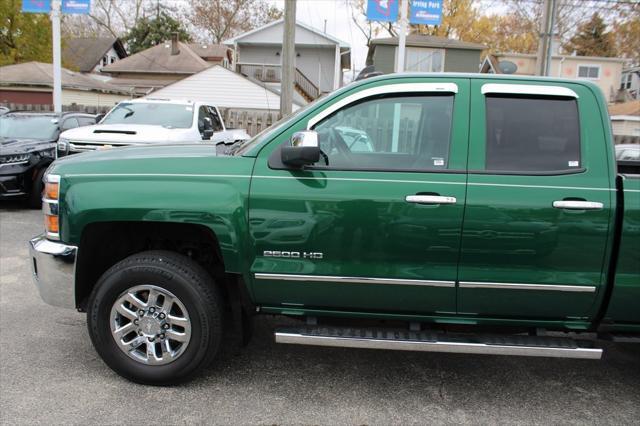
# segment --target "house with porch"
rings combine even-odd
[[[343,71],[351,67],[350,46],[346,43],[324,32],[300,22],[296,22],[295,33],[295,62],[294,85],[297,92],[307,100],[314,100],[322,94],[335,90],[343,85]],[[223,42],[226,46],[233,47],[235,54],[235,70],[243,75],[265,83],[278,91],[282,76],[281,68],[282,58],[282,47],[284,27],[284,20],[281,19]]]

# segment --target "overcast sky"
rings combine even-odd
[[[352,50],[351,58],[356,70],[359,70],[364,67],[367,53],[366,40],[364,36],[351,20],[351,11],[344,0],[297,0],[296,19],[321,31],[323,31],[326,19],[326,29],[327,33],[349,44]],[[272,3],[284,10],[284,0],[268,0]]]
[[[366,38],[353,22],[351,15],[351,9],[344,0],[297,0],[296,19],[322,31],[326,22],[326,31],[331,35],[349,44],[352,50],[352,64],[357,71],[364,67],[367,53]],[[476,0],[484,13],[500,13],[502,7],[499,1],[491,0]],[[271,3],[284,10],[284,0],[267,0]],[[361,21],[365,22],[364,17],[360,16]],[[379,37],[386,37],[382,33]]]

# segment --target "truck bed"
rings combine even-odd
[[[637,278],[640,274],[640,162],[634,161],[620,161],[618,165],[617,191],[618,207],[622,210],[618,213],[619,251],[615,268],[614,283],[608,308],[602,326],[615,331],[639,331],[640,313],[640,283]]]

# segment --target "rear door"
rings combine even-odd
[[[463,229],[459,282],[459,313],[466,315],[532,318],[583,319],[593,313],[596,298],[603,289],[607,246],[611,230],[613,185],[609,178],[607,144],[596,98],[587,87],[580,85],[555,86],[551,83],[519,83],[473,80],[472,85],[470,152],[467,204]]]
[[[465,192],[469,105],[467,79],[407,79],[396,83],[361,88],[355,93],[346,93],[331,106],[297,124],[262,151],[257,159],[251,186],[249,222],[254,254],[252,263],[253,293],[258,304],[271,307],[331,309],[376,312],[456,314],[456,279]],[[289,169],[280,162],[279,146],[288,142],[293,132],[309,128],[317,131],[327,160],[302,170]]]

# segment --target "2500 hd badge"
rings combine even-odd
[[[263,256],[266,257],[288,258],[319,259],[323,259],[323,253],[319,252],[310,252],[288,251],[263,251]]]

